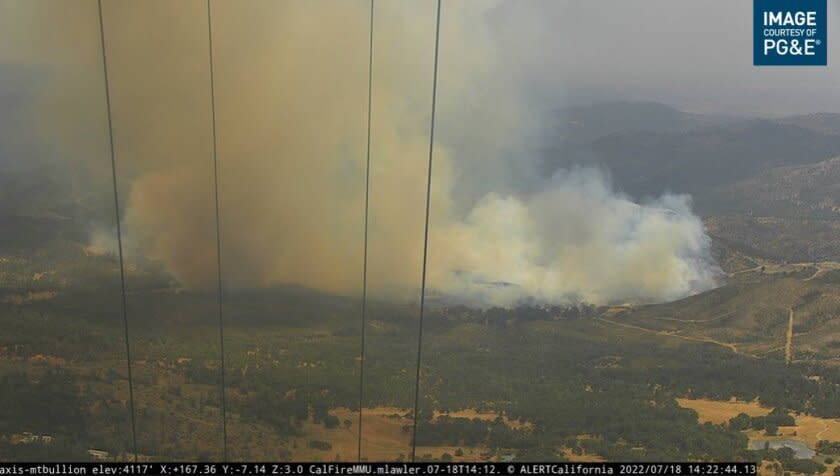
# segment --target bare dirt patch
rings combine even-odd
[[[10,304],[20,305],[28,302],[37,301],[42,301],[52,299],[57,296],[57,292],[52,290],[48,291],[30,291],[23,293],[8,294],[2,297],[2,302]]]
[[[606,460],[602,456],[595,454],[589,454],[585,453],[579,454],[575,454],[571,448],[563,447],[562,451],[566,459],[573,462],[605,462]]]

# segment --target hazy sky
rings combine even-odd
[[[780,115],[816,111],[840,112],[840,36],[837,29],[840,24],[840,0],[828,0],[829,58],[827,67],[755,67],[752,63],[752,0],[707,0],[694,2],[669,0],[613,0],[579,1],[532,0],[504,2],[492,19],[519,60],[530,62],[529,73],[545,87],[562,85],[572,97],[636,99],[661,101],[684,108],[704,112]],[[529,35],[539,40],[516,40]],[[526,46],[540,46],[526,52]]]
[[[500,0],[489,10],[484,0],[456,0],[467,5],[472,1],[490,16],[491,30],[501,50],[505,51],[510,67],[532,82],[539,105],[556,104],[563,100],[632,99],[661,101],[693,111],[776,115],[820,111],[840,112],[840,38],[834,25],[840,24],[840,0],[829,0],[829,67],[753,67],[752,62],[752,0],[706,0],[699,2],[664,0],[604,0],[588,1],[566,0]],[[0,41],[0,63],[25,61],[29,49],[39,47],[64,31],[71,31],[83,56],[66,61],[87,61],[94,58],[85,51],[96,37],[84,32],[96,26],[90,17],[95,3],[91,0],[0,0],[0,26],[10,41]],[[442,56],[452,49],[447,43],[445,25]],[[223,7],[230,0],[214,0]],[[44,14],[45,9],[55,10],[55,15]],[[445,0],[443,22],[447,22]],[[5,78],[10,70],[3,68]]]

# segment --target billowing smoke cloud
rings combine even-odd
[[[502,305],[523,301],[562,303],[571,302],[659,301],[677,298],[713,286],[715,267],[708,257],[709,243],[699,219],[691,214],[689,197],[668,195],[640,206],[613,192],[600,173],[593,169],[578,169],[562,172],[541,191],[522,199],[489,193],[475,206],[464,221],[437,231],[436,239],[447,245],[437,249],[436,258],[451,265],[447,270],[438,270],[434,280],[442,289],[477,303]]]
[[[541,104],[559,101],[560,92],[531,91],[518,57],[521,49],[540,46],[521,41],[539,36],[507,26],[502,39],[490,21],[497,2],[444,2],[437,133],[432,190],[428,288],[456,300],[485,305],[508,305],[529,299],[552,303],[576,302],[663,301],[714,287],[715,270],[701,222],[691,211],[688,196],[669,196],[639,204],[615,192],[602,174],[592,169],[564,170],[551,178],[539,177],[536,164],[544,117]],[[367,96],[368,2],[247,1],[213,3],[223,280],[227,287],[295,284],[335,293],[357,294],[361,287]],[[159,260],[185,288],[211,288],[215,282],[216,246],[206,33],[204,2],[135,1],[106,2],[106,21],[112,77],[115,128],[128,254]],[[374,297],[416,299],[420,281],[427,164],[435,3],[378,2],[376,11],[370,205],[369,290]]]

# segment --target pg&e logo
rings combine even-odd
[[[754,52],[754,66],[827,66],[827,0],[753,0]]]

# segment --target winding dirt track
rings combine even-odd
[[[823,434],[830,429],[828,424],[827,422],[823,422],[823,424],[824,428],[815,435],[815,436],[818,441],[822,439],[823,439]]]
[[[619,326],[636,330],[660,336],[677,338],[690,341],[704,343],[709,343],[721,346],[727,348],[737,354],[753,358],[758,358],[757,356],[741,352],[737,348],[736,344],[723,342],[708,338],[692,337],[678,334],[671,332],[654,330],[631,324],[623,323],[608,319],[597,317],[596,320]]]
[[[669,317],[654,317],[654,319],[659,320],[671,321],[676,322],[682,323],[699,324],[703,324],[717,321],[733,315],[737,311],[731,311],[711,318],[705,319],[681,319]]]
[[[790,308],[789,313],[789,319],[787,331],[786,335],[785,354],[785,358],[786,364],[790,364],[792,360],[792,342],[793,332],[794,312],[793,308]]]

